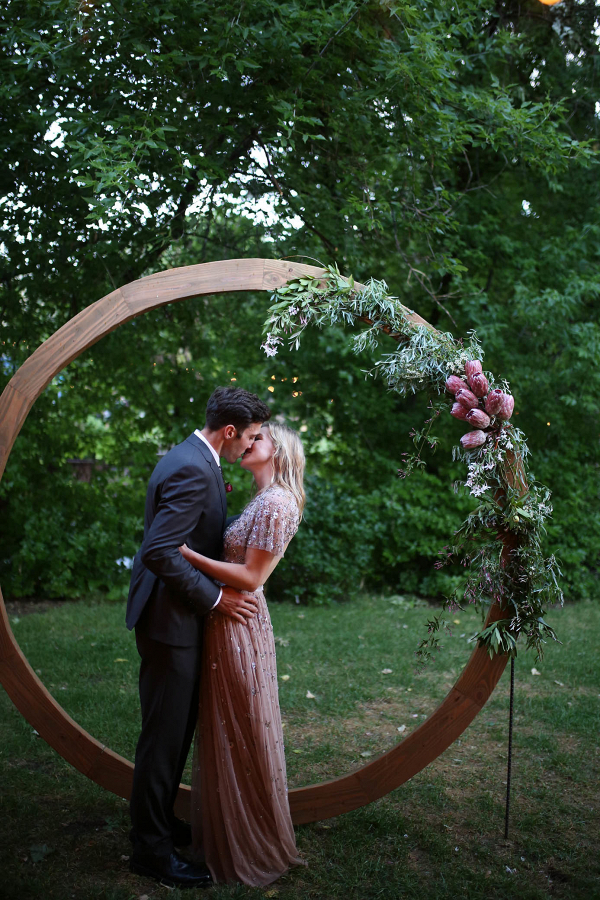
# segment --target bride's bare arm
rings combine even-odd
[[[187,561],[193,566],[212,578],[238,590],[253,591],[265,583],[281,558],[265,550],[251,547],[247,549],[245,562],[241,564],[220,561],[212,559],[189,549],[186,544],[178,549]]]

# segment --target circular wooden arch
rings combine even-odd
[[[239,291],[272,291],[300,274],[318,275],[322,271],[316,267],[276,260],[238,259],[172,269],[127,284],[86,308],[45,341],[18,370],[0,396],[0,480],[13,445],[33,404],[56,374],[98,340],[124,323],[153,308],[201,295]],[[476,647],[461,676],[434,713],[395,747],[347,776],[289,791],[292,820],[297,824],[328,818],[363,806],[394,790],[434,760],[460,736],[490,697],[507,663],[507,656],[489,657],[486,649]],[[0,681],[22,715],[64,759],[89,778],[120,797],[129,798],[134,765],[89,735],[60,707],[31,668],[11,630],[0,589]],[[177,801],[178,814],[188,818],[191,788],[181,784]],[[499,607],[492,606],[487,623],[502,617]],[[415,313],[409,313],[415,323],[428,324]]]

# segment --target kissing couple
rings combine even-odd
[[[298,857],[289,808],[273,631],[263,589],[298,527],[304,504],[304,451],[298,434],[284,425],[269,422],[271,409],[256,396],[238,387],[217,388],[208,401],[205,425],[169,451],[157,464],[148,482],[143,541],[133,565],[126,619],[128,629],[134,629],[141,662],[139,680],[142,726],[136,751],[131,801],[131,871],[176,887],[208,887],[215,883],[242,883],[252,886],[266,886],[302,860]],[[238,517],[227,520],[225,485],[219,458],[232,463],[241,457],[240,465],[254,477],[256,494]],[[191,825],[175,817],[174,806],[182,774],[195,731],[191,813]],[[176,850],[192,843],[195,862],[186,861]]]

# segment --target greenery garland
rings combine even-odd
[[[507,615],[479,632],[473,639],[486,646],[491,656],[501,652],[516,656],[518,636],[524,635],[527,647],[535,650],[539,661],[547,639],[557,640],[555,632],[543,619],[548,605],[564,602],[558,582],[559,570],[555,557],[545,558],[541,546],[545,520],[551,515],[550,491],[533,480],[527,469],[529,451],[523,433],[509,422],[513,403],[506,380],[499,383],[491,373],[481,373],[482,348],[473,332],[466,343],[457,340],[449,333],[439,333],[388,293],[386,282],[371,280],[359,289],[334,266],[318,276],[294,278],[274,293],[265,326],[263,350],[272,357],[285,340],[297,350],[303,330],[309,325],[353,324],[358,320],[368,325],[353,337],[354,352],[378,348],[382,334],[392,335],[400,344],[394,352],[384,354],[376,361],[373,372],[382,377],[390,388],[402,395],[420,390],[439,395],[465,387],[465,370],[470,384],[483,383],[485,392],[504,397],[505,411],[498,413],[493,402],[486,415],[483,399],[478,401],[477,412],[468,419],[464,407],[455,402],[451,413],[474,424],[480,430],[464,436],[453,455],[468,467],[464,487],[480,502],[454,534],[451,543],[441,551],[436,568],[460,559],[469,572],[463,599],[481,608],[497,602]],[[432,425],[448,405],[447,399],[430,402],[431,415],[421,431],[411,433],[417,452],[404,455],[399,477],[406,477],[413,469],[424,465],[420,452],[426,443],[434,447],[438,440],[431,434]],[[421,664],[427,662],[439,648],[439,631],[447,626],[443,612],[462,609],[456,592],[446,599],[441,613],[428,621],[428,635],[416,651]]]

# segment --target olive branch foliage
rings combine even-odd
[[[444,614],[464,608],[461,603],[473,604],[482,611],[494,603],[500,605],[504,617],[482,628],[473,638],[493,656],[498,653],[516,656],[519,636],[541,659],[546,641],[558,639],[544,618],[548,605],[563,604],[563,595],[559,583],[560,571],[555,557],[545,557],[542,547],[545,520],[552,514],[549,489],[534,481],[527,467],[529,452],[524,434],[512,424],[492,418],[492,427],[484,444],[474,449],[453,448],[453,457],[466,464],[467,479],[454,485],[455,490],[466,490],[479,501],[442,550],[435,564],[437,568],[459,560],[468,572],[462,597],[456,591],[445,599],[441,612],[427,621],[428,635],[415,650],[419,665],[425,665],[440,648],[440,633],[449,627]],[[410,432],[416,452],[404,455],[398,477],[407,477],[415,468],[425,466],[420,454],[426,443],[434,449],[438,441],[431,430],[449,406],[444,382],[451,375],[463,376],[466,361],[483,358],[483,352],[475,334],[470,332],[466,341],[456,340],[451,334],[438,332],[389,294],[386,282],[372,279],[364,286],[356,287],[353,277],[343,277],[335,264],[318,275],[293,278],[274,292],[265,327],[262,347],[268,356],[274,356],[284,342],[298,350],[303,331],[309,326],[366,324],[352,339],[354,353],[379,349],[383,338],[391,335],[398,343],[396,350],[381,353],[370,373],[382,378],[390,389],[402,395],[423,390],[430,394],[429,415],[422,430]],[[508,391],[508,383],[486,372],[491,390],[498,387]]]

